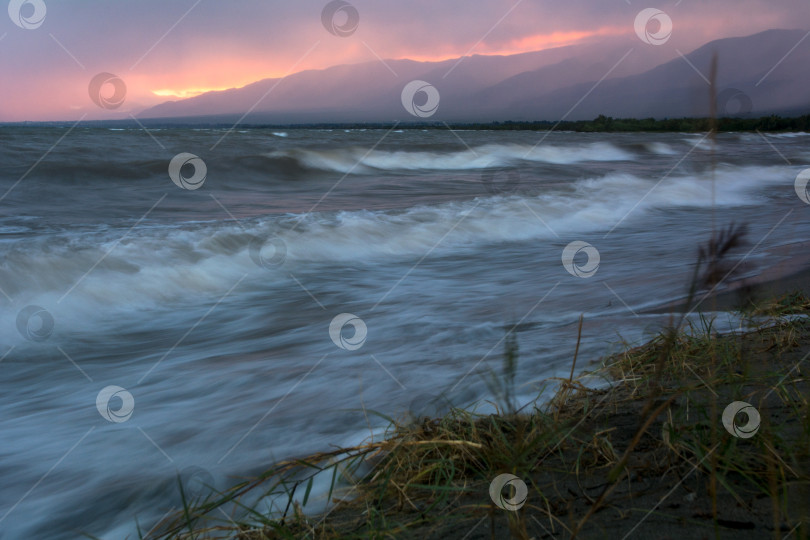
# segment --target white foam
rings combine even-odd
[[[260,276],[263,283],[283,280],[302,263],[365,262],[418,259],[429,252],[437,256],[503,242],[555,239],[555,235],[611,230],[619,222],[628,227],[655,208],[737,206],[761,203],[767,197],[761,189],[780,183],[785,190],[793,190],[794,169],[786,167],[719,167],[712,201],[712,183],[707,175],[685,175],[659,179],[616,173],[576,182],[567,187],[533,196],[499,196],[411,208],[403,211],[353,211],[268,218],[248,224],[247,232],[228,222],[179,227],[134,230],[124,243],[117,244],[119,231],[110,231],[104,240],[98,234],[11,244],[0,272],[4,289],[23,305],[35,304],[49,307],[60,320],[89,321],[114,298],[114,304],[131,309],[143,309],[184,298],[206,295],[216,297],[246,275]],[[249,255],[248,245],[251,235],[262,237],[277,235],[287,246],[285,265],[276,269],[259,269]],[[0,338],[16,334],[12,312],[0,316]],[[75,285],[62,303],[58,300]],[[102,264],[93,267],[109,251]]]
[[[687,143],[697,149],[704,150],[712,150],[712,143],[709,137],[704,134],[703,135],[691,136],[683,139],[683,141]]]
[[[659,142],[651,142],[645,144],[645,147],[652,153],[659,155],[676,155],[678,152],[669,145],[665,143]]]
[[[788,133],[768,133],[764,134],[768,137],[777,138],[793,138],[804,137],[810,135],[810,133],[802,132],[792,132]]]
[[[344,173],[361,173],[375,170],[396,171],[435,170],[474,170],[512,165],[522,162],[538,162],[554,164],[569,164],[591,161],[615,161],[632,160],[634,155],[609,143],[599,142],[583,145],[565,146],[504,144],[491,144],[454,152],[389,151],[375,150],[370,152],[366,149],[357,147],[325,150],[297,149],[276,151],[266,155],[272,158],[294,158],[308,168]]]

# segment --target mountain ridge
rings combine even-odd
[[[284,77],[263,79],[239,88],[208,92],[195,97],[166,102],[140,112],[139,119],[182,119],[227,117],[248,122],[304,123],[321,122],[459,121],[588,119],[603,114],[619,117],[655,117],[700,116],[708,114],[708,77],[711,59],[717,52],[719,59],[718,84],[723,114],[760,115],[783,111],[810,111],[810,94],[806,90],[810,79],[803,68],[810,60],[810,40],[804,41],[805,30],[772,29],[747,36],[722,38],[708,42],[685,55],[625,38],[607,39],[595,44],[572,45],[512,55],[475,55],[433,62],[400,59],[340,65],[318,70],[307,70]],[[429,117],[412,117],[401,104],[401,89],[411,80],[423,80],[437,87],[441,99],[436,114]]]

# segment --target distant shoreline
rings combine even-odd
[[[657,119],[615,118],[601,115],[593,120],[563,121],[533,121],[445,122],[401,123],[394,122],[276,124],[272,123],[233,123],[221,118],[209,120],[183,118],[128,120],[99,120],[80,122],[84,127],[107,128],[143,128],[184,129],[188,128],[231,129],[237,126],[243,130],[274,129],[380,129],[423,130],[428,129],[490,131],[561,131],[585,133],[675,133],[684,132],[697,133],[711,131],[713,122],[711,118],[671,118]],[[753,118],[745,117],[725,117],[717,120],[716,132],[810,132],[810,113],[801,116],[787,117],[773,115]],[[0,128],[13,127],[70,127],[76,123],[68,121],[48,122],[0,122]]]

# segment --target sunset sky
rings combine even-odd
[[[191,96],[209,90],[238,87],[263,78],[277,77],[303,70],[392,58],[439,60],[470,54],[511,54],[600,39],[609,36],[632,35],[635,15],[649,4],[631,0],[441,0],[350,0],[361,18],[356,32],[346,38],[327,33],[320,16],[327,2],[320,0],[285,1],[261,0],[149,0],[129,1],[91,0],[36,0],[46,5],[46,16],[37,28],[25,29],[15,25],[10,15],[0,19],[0,121],[41,120],[68,120],[81,118],[121,118],[166,100]],[[680,0],[655,3],[673,19],[674,31],[668,46],[687,52],[712,39],[750,34],[770,28],[803,28],[810,25],[810,3],[805,0]],[[123,107],[108,111],[95,106],[88,97],[88,82],[99,72],[111,72],[126,82],[127,94]],[[24,17],[33,17],[35,8],[31,0],[21,8]],[[11,9],[24,0],[11,0]]]

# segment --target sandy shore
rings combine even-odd
[[[746,268],[746,260],[737,267],[751,274],[741,279],[729,279],[727,283],[722,283],[715,289],[699,293],[689,307],[684,301],[668,303],[645,311],[645,313],[680,313],[691,309],[698,312],[727,311],[737,310],[768,299],[799,290],[807,292],[810,290],[810,242],[797,242],[773,248],[769,250],[764,258],[753,268]],[[776,261],[772,265],[768,261]]]
[[[533,469],[519,476],[529,485],[529,496],[515,528],[515,516],[486,503],[486,482],[475,483],[451,505],[442,509],[443,518],[426,517],[424,524],[409,528],[394,536],[404,538],[571,538],[576,530],[576,538],[726,538],[735,540],[810,536],[810,438],[807,431],[810,384],[802,374],[810,372],[810,322],[772,327],[743,334],[715,337],[701,346],[734,353],[722,360],[687,351],[681,358],[692,365],[651,385],[647,375],[610,372],[615,384],[608,390],[574,392],[559,406],[571,433],[551,454],[541,454]],[[697,310],[729,310],[800,290],[810,293],[810,258],[805,244],[799,243],[774,250],[780,262],[705,298]],[[763,427],[758,440],[736,439],[723,429],[720,416],[727,405],[740,400],[754,404],[761,414]],[[357,515],[347,508],[333,519],[344,525],[357,523]],[[402,523],[417,516],[395,512],[388,518]],[[792,464],[779,475],[773,463]],[[631,355],[605,360],[622,365]],[[681,311],[684,306],[675,304],[659,311]],[[767,465],[746,470],[740,463]],[[639,372],[652,361],[639,360]],[[624,457],[624,467],[615,465]]]
[[[387,441],[336,452],[370,457],[375,469],[326,516],[306,516],[292,509],[284,521],[248,532],[231,531],[235,538],[398,538],[417,539],[566,538],[649,538],[653,539],[716,538],[733,540],[810,537],[810,379],[810,318],[783,318],[781,311],[756,330],[726,335],[659,337],[649,343],[602,360],[599,368],[570,381],[556,381],[560,389],[548,406],[517,415],[476,417],[465,413],[395,428]],[[700,312],[732,309],[799,290],[807,295],[789,306],[797,314],[810,315],[810,262],[806,243],[796,243],[771,251],[778,262],[707,296],[697,307]],[[516,512],[498,508],[489,492],[493,477],[503,473],[513,473],[528,486],[525,503]],[[745,402],[755,407],[761,418],[753,437],[742,437],[724,426],[722,413],[735,402]],[[655,310],[660,313],[679,312],[687,305],[675,303]],[[594,391],[594,379],[611,381],[609,387]]]

